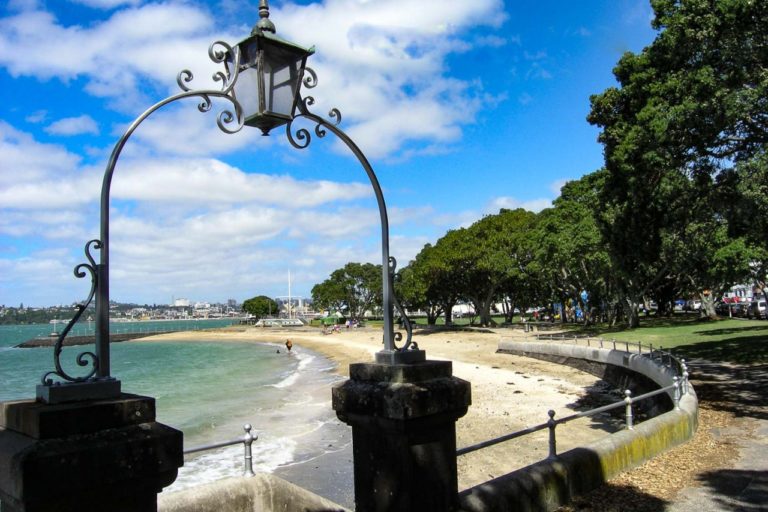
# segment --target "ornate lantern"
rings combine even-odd
[[[243,124],[261,129],[264,136],[268,135],[271,130],[287,123],[293,119],[299,95],[300,86],[307,58],[314,53],[314,48],[307,49],[275,36],[275,26],[269,19],[269,9],[266,0],[261,0],[259,9],[260,19],[253,29],[250,36],[236,45],[226,62],[230,76],[237,74],[233,95],[242,108]]]

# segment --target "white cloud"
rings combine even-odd
[[[298,269],[296,281],[319,282],[331,271],[350,261],[381,262],[379,219],[368,183],[299,179],[279,174],[246,171],[222,160],[229,154],[243,150],[270,153],[286,144],[282,137],[263,138],[254,130],[244,130],[233,136],[219,132],[215,117],[227,104],[218,102],[208,114],[196,111],[193,98],[152,115],[139,128],[126,148],[112,182],[111,206],[112,296],[127,299],[158,294],[146,290],[149,282],[164,294],[211,298],[213,288],[242,298],[271,283],[285,283],[285,262]],[[370,159],[402,157],[449,152],[481,109],[495,105],[479,80],[465,81],[448,77],[447,57],[477,46],[498,47],[520,39],[492,34],[506,19],[502,0],[455,1],[415,0],[364,2],[356,0],[328,0],[303,6],[287,2],[271,8],[280,37],[318,47],[309,64],[319,73],[319,87],[305,92],[318,100],[312,111],[323,114],[338,106],[344,115],[343,127]],[[109,11],[103,20],[68,26],[43,9],[44,3],[16,1],[17,13],[0,19],[0,64],[11,76],[60,81],[107,101],[92,102],[134,116],[160,97],[179,92],[174,80],[179,69],[192,69],[194,89],[219,88],[210,76],[221,68],[208,60],[207,45],[216,38],[236,43],[251,27],[245,22],[239,35],[220,34],[206,9],[191,2],[144,3],[124,0],[78,0],[81,4]],[[35,297],[35,283],[22,274],[37,265],[51,282],[39,296],[78,297],[87,286],[71,277],[72,267],[82,260],[82,244],[94,235],[103,166],[94,167],[63,147],[42,142],[0,120],[0,233],[12,237],[35,236],[34,245],[51,248],[51,253],[36,252],[30,259],[0,260],[0,272],[15,276],[16,295]],[[391,224],[401,229],[392,239],[393,254],[402,266],[419,251],[431,232],[444,221],[451,227],[478,219],[472,211],[438,215],[428,207],[390,210]],[[29,123],[50,123],[47,132],[54,135],[98,134],[100,129],[118,137],[127,128],[96,112],[51,123],[51,113],[40,110],[26,118]],[[105,162],[107,148],[89,146],[83,154]]]
[[[280,36],[306,44],[316,43],[318,51],[309,64],[318,69],[322,86],[317,90],[318,112],[326,112],[332,106],[339,106],[348,121],[347,129],[372,159],[393,154],[409,141],[427,145],[448,144],[461,136],[461,125],[472,123],[484,100],[477,84],[455,81],[444,76],[445,60],[450,53],[467,51],[468,44],[462,37],[468,29],[481,25],[499,27],[506,18],[502,0],[481,0],[473,3],[430,0],[401,0],[386,2],[361,2],[354,0],[330,0],[305,6],[289,4],[271,10]],[[89,94],[110,98],[116,108],[132,112],[146,102],[140,84],[145,81],[166,83],[166,91],[176,90],[173,82],[176,72],[186,67],[203,79],[194,88],[212,87],[209,77],[220,68],[208,61],[205,49],[214,38],[211,15],[188,3],[161,3],[121,9],[100,24],[63,26],[48,11],[28,10],[0,20],[0,61],[14,76],[27,75],[44,79],[57,78],[65,81],[84,76]],[[495,35],[480,35],[473,44],[499,45],[505,42]],[[116,0],[81,0],[87,4],[106,8],[126,4]],[[224,38],[235,43],[240,37]]]
[[[485,209],[485,213],[497,213],[501,209],[514,209],[521,208],[533,212],[538,212],[544,209],[552,206],[552,200],[544,198],[522,201],[510,196],[502,196],[491,200]]]
[[[304,44],[315,44],[318,50],[309,63],[319,74],[318,90],[312,94],[317,100],[316,112],[322,113],[335,106],[340,108],[347,121],[344,128],[371,158],[393,155],[409,143],[425,146],[446,145],[460,138],[462,125],[474,122],[475,113],[485,104],[481,84],[457,81],[444,76],[445,59],[452,53],[466,51],[468,43],[460,38],[467,29],[480,25],[500,26],[506,18],[501,1],[485,0],[471,3],[428,0],[402,0],[386,2],[360,2],[352,0],[328,0],[324,3],[301,7],[290,4],[272,13],[280,35]],[[481,39],[481,44],[500,43],[499,39]]]
[[[81,158],[59,145],[39,143],[30,135],[15,128],[0,119],[0,177],[0,205],[7,206],[14,202],[21,202],[22,198],[2,194],[7,191],[6,187],[24,187],[28,185],[37,186],[42,181],[55,178],[62,179],[70,179],[73,175],[72,170],[78,168]]]
[[[556,196],[560,196],[562,187],[570,180],[565,179],[561,179],[555,181],[551,183],[549,187],[551,192]]]
[[[47,119],[48,114],[46,110],[38,110],[25,117],[25,121],[35,124],[43,122]]]
[[[129,5],[134,6],[140,4],[141,0],[69,0],[89,7],[100,9],[113,9],[125,5]]]
[[[81,116],[61,119],[46,127],[45,131],[50,134],[55,135],[70,136],[84,134],[90,134],[99,135],[99,130],[98,125],[94,119],[86,114]]]
[[[142,159],[122,162],[113,179],[112,195],[115,199],[149,201],[161,203],[185,203],[197,208],[248,202],[304,208],[337,201],[354,200],[371,195],[370,186],[359,183],[339,183],[321,180],[301,181],[289,176],[277,176],[243,172],[220,161],[211,159]]]
[[[173,3],[163,3],[125,9],[117,12],[100,24],[85,26],[74,25],[62,26],[51,13],[40,10],[24,10],[13,16],[0,19],[0,62],[14,76],[33,76],[44,80],[56,78],[66,82],[77,77],[86,77],[86,88],[92,95],[113,98],[117,107],[130,108],[147,103],[138,86],[139,80],[146,77],[169,84],[174,80],[177,66],[199,63],[205,64],[207,54],[195,55],[194,49],[205,49],[208,45],[197,38],[202,34],[206,39],[210,37],[211,19],[205,12],[188,5]],[[167,76],[157,76],[157,69],[171,70]]]

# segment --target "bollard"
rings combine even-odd
[[[555,429],[557,425],[556,421],[554,420],[555,412],[554,410],[548,410],[549,419],[547,423],[549,430],[549,452],[548,459],[553,459],[557,457],[556,444],[556,436]]]
[[[653,345],[651,344],[649,344],[650,356],[651,361],[654,361],[654,354]]]
[[[625,394],[626,412],[626,428],[629,430],[633,430],[633,423],[632,404],[632,400],[631,396],[632,392],[629,390],[625,390]]]
[[[252,425],[248,424],[243,425],[245,433],[243,440],[244,444],[244,464],[243,477],[252,477],[256,475],[253,470],[252,455],[252,443],[258,437],[251,434]]]
[[[612,338],[613,350],[616,350],[616,342],[615,337],[613,340]]]

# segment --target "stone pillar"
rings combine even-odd
[[[69,511],[156,512],[157,493],[174,481],[179,467],[183,465],[183,445],[181,432],[155,421],[155,404],[153,398],[122,393],[118,398],[51,405],[29,400],[0,403],[0,500],[3,512]]]
[[[338,417],[353,428],[354,479],[356,512],[445,512],[457,509],[458,494],[456,456],[455,421],[466,413],[471,400],[470,383],[452,376],[452,364],[448,361],[426,361],[421,363],[403,364],[358,363],[350,365],[350,379],[333,389],[332,402]]]

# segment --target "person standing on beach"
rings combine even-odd
[[[287,339],[286,343],[285,341],[285,345],[289,353],[290,353],[291,350],[293,345],[290,339]]]

